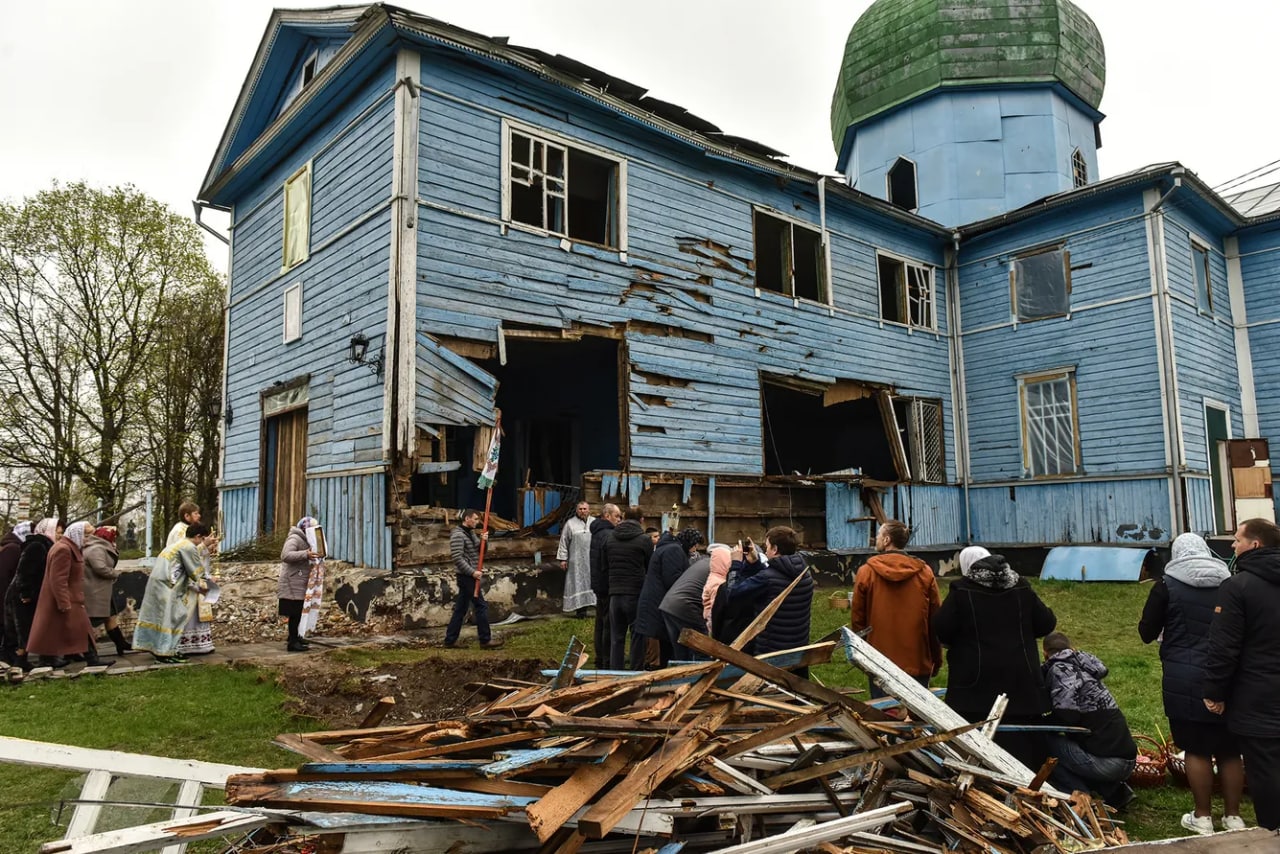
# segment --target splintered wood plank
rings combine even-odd
[[[567,752],[569,748],[561,747],[511,751],[508,757],[483,765],[479,770],[482,775],[489,778],[499,778],[541,766],[558,758]]]
[[[717,662],[707,662],[653,671],[643,672],[627,677],[578,685],[536,696],[525,697],[507,702],[498,701],[486,708],[513,714],[524,714],[546,704],[560,709],[566,704],[574,704],[611,694],[624,685],[639,686],[687,676],[700,676],[720,666]]]
[[[767,729],[730,743],[723,755],[726,759],[758,749],[774,742],[819,726],[830,720],[834,713],[834,709],[828,706],[802,716],[794,718]]]
[[[459,753],[482,752],[489,751],[493,748],[532,741],[542,737],[541,733],[531,731],[510,733],[494,736],[457,742],[443,745],[434,745],[411,750],[377,756],[378,761],[405,761],[453,755]],[[346,757],[339,757],[341,761],[346,761]]]
[[[185,843],[227,836],[236,836],[277,821],[278,817],[235,811],[220,811],[189,818],[176,819],[104,832],[82,837],[46,843],[40,849],[41,854],[133,854],[137,852],[154,851],[167,843],[176,841]]]
[[[361,728],[368,728],[377,727],[396,704],[394,696],[384,696],[377,701],[361,723]]]
[[[340,730],[322,731],[300,734],[305,738],[313,742],[323,744],[339,742],[346,742],[356,739],[416,735],[428,732],[437,727],[436,723],[381,727],[370,729],[361,728]]]
[[[303,756],[311,760],[327,762],[346,762],[348,757],[312,741],[299,734],[288,733],[278,735],[273,739],[273,743],[285,749]]]
[[[640,757],[647,748],[647,744],[636,742],[622,743],[612,742],[613,750],[602,763],[583,766],[577,769],[569,779],[541,797],[537,802],[529,805],[525,810],[530,826],[541,841],[546,842],[556,830],[593,798],[607,784],[631,763]]]
[[[880,827],[892,821],[899,815],[913,809],[911,804],[901,802],[868,812],[817,824],[734,846],[718,849],[717,854],[787,854],[813,847],[823,842],[842,838],[855,833]]]
[[[227,799],[229,803],[326,812],[351,812],[412,817],[471,819],[498,818],[520,810],[534,802],[534,798],[492,795],[387,781],[336,781],[280,783],[258,783],[255,775],[243,775],[227,780]]]
[[[550,686],[552,690],[561,689],[571,686],[574,682],[576,672],[584,661],[585,644],[575,636],[571,638],[560,667]]]

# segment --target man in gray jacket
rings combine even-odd
[[[480,647],[485,648],[498,648],[504,645],[502,640],[492,638],[488,618],[487,605],[477,583],[482,575],[478,567],[481,538],[474,532],[481,519],[480,511],[464,509],[459,526],[450,535],[450,552],[455,569],[458,592],[455,600],[451,619],[446,631],[444,645],[450,649],[458,646],[461,629],[468,610],[474,605],[475,620]]]

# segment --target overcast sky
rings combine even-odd
[[[274,7],[330,6],[326,2],[251,0],[0,0],[0,197],[13,201],[60,181],[86,180],[100,186],[130,183],[187,215]],[[765,142],[811,170],[833,171],[835,162],[829,130],[829,102],[848,31],[870,0],[648,0],[626,4],[584,0],[401,0],[400,5],[475,31],[569,56],[645,87],[656,97],[679,104],[732,133]],[[1102,178],[1161,160],[1179,160],[1214,185],[1280,158],[1280,114],[1273,103],[1280,6],[1275,0],[1075,0],[1100,27],[1108,57],[1100,158]],[[213,250],[216,266],[225,269],[225,249]]]

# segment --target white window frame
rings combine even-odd
[[[792,250],[790,270],[788,283],[791,293],[781,292],[759,287],[753,277],[753,282],[757,296],[763,293],[770,293],[790,299],[797,304],[802,302],[829,307],[834,307],[834,297],[829,273],[831,269],[830,244],[827,231],[820,225],[788,215],[766,205],[752,205],[752,251],[754,260],[756,253],[755,215],[761,214],[789,224],[793,230],[799,227],[817,235],[820,242],[821,257],[818,272],[821,288],[825,293],[825,300],[818,300],[795,296],[794,238],[789,239]],[[758,271],[758,265],[753,264],[753,273]]]
[[[311,214],[312,210],[312,162],[309,160],[285,180],[282,186],[282,218],[283,222],[282,241],[282,262],[281,273],[286,272],[309,259]],[[303,237],[300,257],[291,257],[290,248],[292,232],[290,224],[289,195],[290,187],[297,181],[302,181],[305,192],[305,200],[306,210],[304,220],[305,235]]]
[[[920,206],[919,179],[919,167],[916,161],[901,155],[896,157],[886,170],[885,175],[885,198],[890,204],[913,213],[917,212]],[[906,162],[912,166],[913,190],[916,205],[909,208],[896,204],[893,199],[891,173],[899,162]]]
[[[876,275],[878,314],[881,323],[936,332],[938,327],[937,308],[936,267],[922,261],[888,251],[876,249]],[[880,281],[880,261],[882,257],[903,264],[903,281],[906,321],[902,322],[887,319],[884,315],[883,291]],[[911,319],[911,300],[908,270],[911,266],[924,271],[928,274],[929,300],[928,307],[931,324],[926,325],[913,323]]]
[[[898,443],[909,470],[912,483],[941,484],[946,482],[945,410],[941,399],[913,396],[892,396],[893,403],[904,402],[908,404],[908,424],[897,424],[897,409],[893,409]],[[938,470],[935,474],[928,471],[929,461],[925,458],[924,427],[924,411],[926,407],[936,407],[939,436],[939,457],[937,461]],[[907,432],[907,441],[902,443],[902,430]]]
[[[302,339],[302,317],[303,305],[302,282],[298,281],[284,289],[282,303],[283,317],[282,341],[286,344]],[[291,301],[293,305],[293,313],[291,318]]]
[[[1067,367],[1017,376],[1019,407],[1020,441],[1023,475],[1035,479],[1051,479],[1077,476],[1081,472],[1082,464],[1076,367]],[[1068,419],[1071,431],[1070,444],[1072,467],[1070,471],[1037,473],[1033,458],[1031,415],[1028,410],[1028,386],[1061,382],[1065,381],[1067,389]],[[1036,430],[1042,436],[1044,430]]]
[[[1087,186],[1089,182],[1089,169],[1087,160],[1079,147],[1074,149],[1070,159],[1071,171],[1073,183],[1073,189],[1078,189]]]
[[[1071,312],[1072,281],[1070,251],[1066,244],[1042,247],[1021,252],[1009,259],[1009,273],[1011,308],[1011,315],[1014,323],[1030,323],[1070,316]],[[1053,252],[1061,253],[1066,301],[1066,311],[1059,313],[1025,318],[1020,315],[1018,303],[1018,281],[1017,272],[1019,262],[1041,255]]]
[[[618,153],[553,132],[504,117],[501,122],[501,219],[505,227],[535,234],[558,237],[568,245],[576,242],[626,254],[628,244],[627,238],[628,226],[627,159]],[[566,149],[574,149],[614,162],[617,166],[617,247],[576,240],[568,236],[568,191],[571,179],[567,150],[565,154],[565,231],[561,232],[534,226],[513,220],[511,212],[511,133],[516,132],[544,143]]]
[[[1213,316],[1215,312],[1213,293],[1212,259],[1213,249],[1208,242],[1192,233],[1188,232],[1189,239],[1192,277],[1191,279],[1194,292],[1195,303],[1198,311],[1202,314]],[[1197,258],[1197,252],[1204,252],[1205,300],[1207,307],[1201,304],[1201,296],[1199,284],[1196,280]]]

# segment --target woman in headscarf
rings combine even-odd
[[[151,652],[159,662],[180,663],[187,660],[178,650],[182,635],[188,624],[193,610],[197,608],[204,566],[200,550],[209,531],[208,527],[198,523],[188,526],[186,538],[163,550],[157,558],[149,576],[133,637],[133,648]]]
[[[287,652],[305,652],[311,647],[304,638],[305,634],[314,627],[319,615],[320,600],[323,589],[323,560],[318,549],[317,530],[320,526],[318,520],[310,516],[301,518],[290,530],[282,548],[278,587],[278,614],[288,619]]]
[[[18,523],[0,542],[0,620],[2,631],[0,635],[0,663],[7,665],[16,665],[17,635],[16,626],[6,602],[8,589],[14,577],[21,550],[22,543],[31,532],[32,525],[28,520]]]
[[[92,626],[105,625],[106,633],[116,647],[117,655],[124,655],[134,650],[119,628],[116,603],[112,595],[114,584],[121,572],[117,567],[119,557],[116,545],[117,528],[113,526],[103,526],[86,535],[83,549],[85,568],[85,604]]]
[[[97,664],[96,648],[92,641],[92,629],[85,606],[83,546],[88,522],[72,523],[48,552],[47,566],[27,647],[29,653],[41,656],[42,660],[56,668],[65,664],[66,656],[82,656],[89,665]]]
[[[26,649],[45,575],[47,557],[56,539],[62,535],[62,528],[57,517],[47,517],[37,523],[31,534],[24,539],[13,579],[6,594],[6,609],[11,615],[16,644],[14,657],[16,665],[25,670],[30,670],[31,666]]]
[[[1163,634],[1160,650],[1163,672],[1162,686],[1163,702],[1173,741],[1185,751],[1187,775],[1195,810],[1182,816],[1181,826],[1202,834],[1213,833],[1212,798],[1216,760],[1224,804],[1222,824],[1224,830],[1244,828],[1239,810],[1245,777],[1240,747],[1220,716],[1209,712],[1201,701],[1210,626],[1217,604],[1218,588],[1230,575],[1225,563],[1213,555],[1204,539],[1193,533],[1183,533],[1172,542],[1171,559],[1149,593],[1139,625],[1139,634],[1144,643],[1151,643]]]
[[[946,704],[972,723],[986,719],[998,695],[1007,694],[1008,702],[1002,721],[1011,724],[1037,724],[1052,708],[1043,677],[1037,639],[1049,634],[1057,626],[1054,613],[1041,601],[1029,584],[1010,568],[1003,555],[993,555],[980,546],[970,546],[959,554],[963,578],[952,582],[946,598],[932,619],[934,633],[947,648],[948,676]],[[997,734],[995,741],[1030,768],[1038,769],[1044,761],[1045,745],[1033,734]]]
[[[704,585],[702,598],[703,606],[703,615],[708,635],[714,637],[712,614],[720,588],[726,583],[732,560],[730,548],[723,544],[714,544],[709,547],[710,565],[708,577]]]

